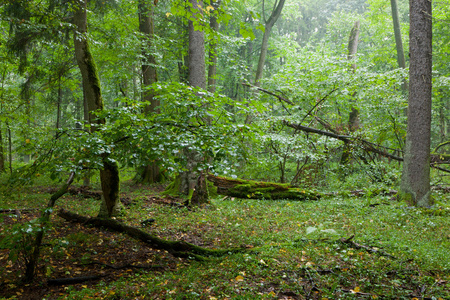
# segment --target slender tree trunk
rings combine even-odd
[[[0,173],[5,171],[5,159],[3,143],[2,127],[0,125]]]
[[[143,55],[142,69],[143,93],[142,99],[150,104],[144,109],[147,114],[160,112],[159,108],[160,102],[154,98],[153,92],[145,88],[150,86],[157,81],[156,60],[155,56],[151,53],[154,36],[153,15],[153,4],[149,3],[145,0],[139,0],[138,4],[139,20],[139,31],[145,35],[146,42],[143,51],[142,49]],[[137,181],[144,183],[151,183],[160,182],[162,178],[160,171],[159,164],[156,160],[149,164],[140,168],[139,168],[137,176],[135,177]]]
[[[270,34],[274,25],[278,19],[282,11],[285,1],[286,0],[280,0],[274,4],[274,8],[269,18],[265,23],[265,29],[262,42],[259,60],[258,62],[256,74],[255,79],[255,85],[259,87],[263,72],[268,46],[268,42]],[[264,9],[264,0],[263,2],[263,11]]]
[[[61,125],[60,123],[61,111],[60,107],[61,107],[62,96],[61,81],[61,75],[59,75],[58,82],[58,89],[57,104],[57,108],[56,125],[56,129],[59,129]]]
[[[100,83],[95,62],[90,51],[86,34],[87,30],[87,7],[86,0],[74,1],[75,9],[73,20],[76,29],[74,33],[74,40],[75,54],[82,77],[83,88],[86,98],[90,124],[94,123],[100,125],[105,123],[104,119],[94,119],[92,112],[98,110],[103,110],[104,107]],[[103,167],[100,171],[100,177],[103,194],[103,199],[99,214],[102,217],[110,217],[118,213],[119,205],[119,187],[120,183],[118,167],[116,162],[109,158],[107,154],[102,154],[103,163]],[[94,125],[90,130],[94,131],[97,129]]]
[[[209,54],[208,77],[208,91],[212,92],[216,92],[216,85],[217,63],[217,44],[216,40],[213,36],[209,43]],[[218,31],[219,25],[215,12],[210,17],[210,28],[214,33]],[[221,1],[220,0],[213,3],[214,10],[217,11]]]
[[[41,218],[41,222],[42,226],[41,230],[37,232],[34,241],[32,248],[32,253],[29,260],[26,264],[26,269],[24,278],[24,282],[29,283],[34,279],[36,268],[39,258],[42,241],[44,237],[46,223],[49,222],[52,210],[57,200],[67,192],[69,187],[72,183],[74,179],[75,173],[73,172],[69,174],[69,178],[66,183],[62,185],[60,189],[51,196],[49,201],[47,205],[47,209],[42,213]]]
[[[392,17],[393,21],[394,32],[396,44],[397,55],[397,59],[399,67],[405,69],[406,67],[406,63],[403,46],[399,19],[398,12],[397,0],[391,0]]]
[[[11,131],[9,123],[7,122],[6,124],[8,136],[8,159],[10,172],[12,175],[12,142]]]
[[[83,89],[83,113],[84,123],[86,124],[90,124],[89,111],[86,95],[85,91]],[[83,171],[83,186],[88,187],[92,186],[91,185],[91,177],[92,173],[90,169]]]
[[[406,69],[406,60],[405,58],[401,32],[400,23],[399,19],[398,12],[397,0],[391,0],[391,5],[393,24],[395,38],[397,54],[397,59],[399,67],[403,69]],[[408,89],[408,83],[406,79],[404,79],[404,81],[402,85],[402,88],[406,93]]]
[[[25,113],[27,117],[27,127],[29,128],[31,125],[30,117],[31,113],[31,85],[31,79],[32,81],[31,75],[28,75],[21,92],[21,97],[25,104]],[[30,154],[24,154],[23,157],[23,161],[27,164],[30,160]]]
[[[401,186],[400,198],[407,201],[411,205],[427,207],[433,204],[430,187],[430,156],[431,134],[432,75],[432,8],[431,1],[427,0],[410,0],[410,43],[409,96],[407,130]]]
[[[356,63],[352,61],[355,59],[355,58],[359,41],[360,26],[360,22],[359,20],[355,22],[354,26],[351,31],[349,38],[348,49],[348,61],[352,62],[351,67],[351,72],[354,72],[356,69]],[[352,104],[348,122],[348,126],[349,132],[355,132],[359,127],[359,109]],[[346,164],[350,160],[351,150],[350,146],[347,142],[344,147],[343,152],[341,158],[341,164]],[[356,95],[354,94],[351,96],[353,97]]]

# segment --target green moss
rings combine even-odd
[[[181,178],[180,176],[176,176],[175,178],[166,188],[161,194],[163,195],[167,195],[178,196],[179,194],[179,189],[181,182]]]

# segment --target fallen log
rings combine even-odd
[[[288,184],[280,184],[268,182],[262,182],[224,177],[208,174],[208,180],[212,182],[217,188],[217,193],[223,195],[240,198],[260,199],[273,200],[279,199],[302,200],[317,200],[322,197],[320,193],[294,187]]]
[[[147,244],[156,249],[166,250],[173,255],[179,257],[192,257],[200,260],[204,257],[211,256],[222,256],[231,253],[245,252],[246,248],[220,249],[211,249],[205,248],[189,243],[182,241],[175,241],[165,240],[150,234],[138,228],[124,224],[117,220],[83,216],[60,208],[57,215],[68,221],[89,225],[99,228],[105,228],[117,232],[124,233],[133,238]]]

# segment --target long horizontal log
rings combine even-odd
[[[99,228],[105,228],[117,232],[124,233],[133,238],[141,241],[156,249],[161,249],[167,251],[175,256],[183,257],[192,256],[201,259],[200,256],[219,256],[226,255],[231,252],[233,253],[245,251],[245,249],[238,248],[234,249],[225,249],[221,250],[204,248],[184,241],[175,241],[165,240],[150,234],[138,228],[124,224],[117,220],[83,216],[63,209],[58,210],[58,216],[72,222],[80,223],[84,225],[90,225]]]
[[[262,182],[247,180],[230,178],[212,175],[213,174],[208,174],[208,180],[212,182],[217,188],[217,193],[233,197],[242,198],[274,200],[277,199],[304,200],[318,200],[322,196],[319,192],[314,192],[284,184],[280,184],[267,182]]]

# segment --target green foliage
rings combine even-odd
[[[29,263],[33,253],[34,247],[34,243],[35,237],[37,233],[43,230],[42,224],[41,224],[39,219],[35,219],[31,221],[24,223],[19,223],[12,225],[9,229],[7,233],[2,235],[0,241],[0,249],[9,249],[9,258],[13,263],[17,263],[21,268],[25,268]]]

